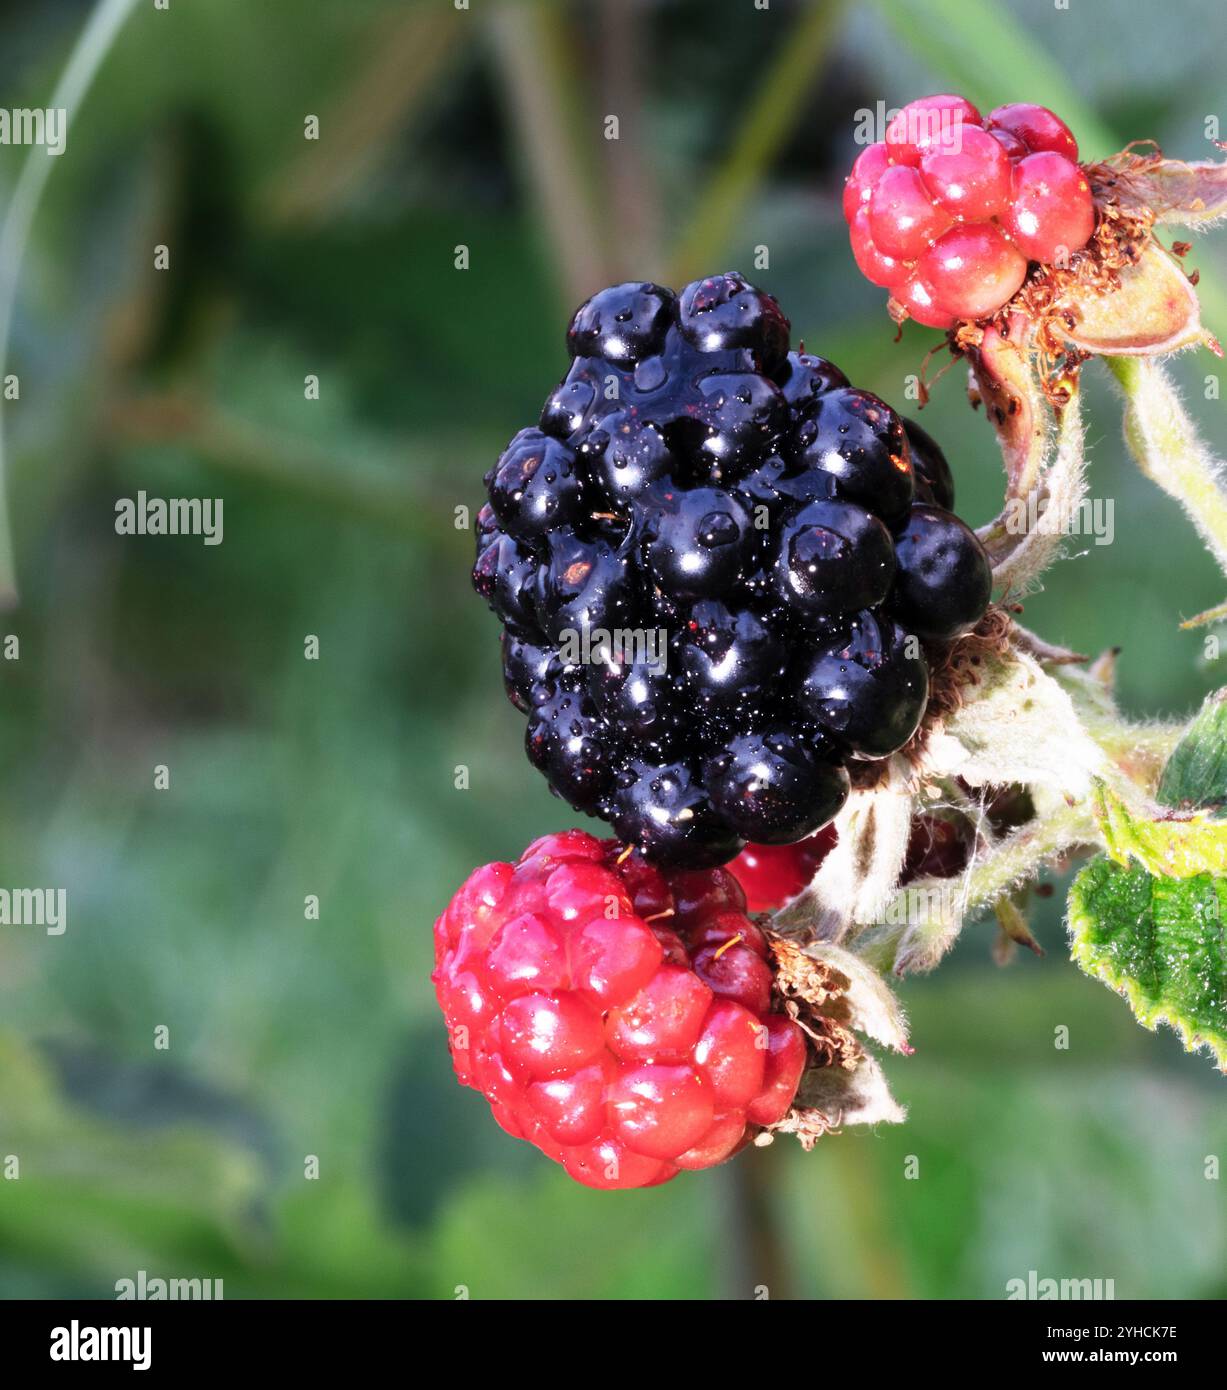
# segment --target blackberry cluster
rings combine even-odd
[[[773,297],[731,272],[692,283],[679,294],[647,282],[603,289],[578,309],[567,333],[572,368],[544,405],[539,425],[518,432],[486,479],[489,501],[479,512],[474,585],[502,621],[506,693],[528,717],[527,756],[572,807],[608,819],[621,840],[661,865],[703,867],[728,862],[748,842],[782,845],[810,835],[835,817],[848,792],[847,759],[883,759],[909,742],[928,699],[928,668],[921,644],[946,642],[975,626],[988,604],[992,576],[979,540],[952,512],[953,488],[946,458],[926,434],[820,357],[790,349],[790,324]]]

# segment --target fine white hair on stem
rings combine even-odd
[[[1153,359],[1134,357],[1111,357],[1104,359],[1124,398],[1123,430],[1126,443],[1141,471],[1180,503],[1223,572],[1227,575],[1227,468],[1203,442],[1182,403],[1178,391],[1163,367]]]
[[[1063,551],[1067,534],[1072,527],[1086,494],[1084,436],[1079,393],[1075,391],[1061,413],[1051,464],[1045,470],[1036,497],[1036,524],[1031,524],[1027,498],[1013,499],[1023,514],[1021,539],[994,567],[994,584],[1004,591],[1019,594],[1031,591],[1042,574]]]

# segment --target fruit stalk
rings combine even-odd
[[[1105,362],[1125,398],[1124,436],[1131,453],[1142,472],[1172,497],[1179,501],[1223,572],[1227,575],[1227,468],[1207,448],[1186,412],[1171,381],[1157,361],[1139,357],[1105,357]]]
[[[996,903],[1013,887],[1034,879],[1042,869],[1063,854],[1083,846],[1099,843],[1099,835],[1092,811],[1084,801],[1037,820],[1020,829],[977,862],[973,859],[960,884],[957,911],[950,913],[937,912],[917,917],[909,914],[906,903],[885,914],[888,923],[866,930],[855,942],[856,953],[879,972],[900,975],[931,970],[952,946],[966,917]],[[900,892],[915,894],[940,882],[920,880]]]

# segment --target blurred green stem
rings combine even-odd
[[[9,338],[20,274],[34,219],[54,161],[46,148],[32,147],[25,158],[0,235],[0,379],[6,374]],[[98,0],[77,42],[49,102],[50,109],[64,110],[68,129],[122,25],[136,7],[136,0]],[[17,601],[16,570],[9,513],[3,422],[3,397],[0,393],[0,608],[12,607]]]
[[[322,117],[329,138],[307,144],[264,193],[264,207],[273,219],[286,224],[309,225],[327,215],[368,172],[382,150],[401,138],[428,96],[440,84],[463,45],[465,29],[448,10],[421,8],[379,14],[368,53],[352,65],[352,77]],[[303,139],[297,138],[295,148],[303,147]]]
[[[778,1163],[778,1157],[769,1150],[751,1147],[727,1168],[731,1210],[718,1209],[714,1224],[725,1249],[725,1297],[731,1300],[759,1299],[763,1289],[767,1298],[776,1301],[793,1297],[788,1261],[782,1244],[774,1206],[774,1194],[778,1188],[778,1178],[773,1178],[772,1167]]]
[[[883,1203],[884,1176],[873,1162],[866,1162],[866,1150],[846,1133],[835,1137],[831,1157],[838,1200],[844,1208],[844,1217],[856,1237],[848,1254],[861,1287],[854,1294],[876,1300],[906,1299],[911,1293],[900,1244],[898,1227],[888,1217]]]
[[[538,207],[540,226],[563,276],[566,301],[572,306],[607,282],[590,170],[592,163],[584,134],[594,138],[593,119],[585,110],[573,77],[583,66],[571,51],[565,18],[558,6],[534,0],[491,6],[486,20],[517,136],[517,149],[532,187],[530,202]]]
[[[668,283],[678,285],[710,270],[728,243],[739,215],[753,194],[796,120],[815,74],[827,56],[844,10],[843,0],[825,0],[804,11],[765,75],[725,164],[713,178],[674,251]]]
[[[603,110],[620,113],[619,139],[604,141],[608,190],[606,198],[613,238],[607,249],[613,279],[653,278],[665,275],[659,242],[660,216],[657,184],[650,160],[645,157],[645,104],[643,92],[642,62],[645,45],[644,0],[602,0],[599,53]]]

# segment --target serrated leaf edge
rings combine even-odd
[[[1071,887],[1069,897],[1069,929],[1071,937],[1071,957],[1084,973],[1106,985],[1125,999],[1137,1021],[1150,1031],[1156,1032],[1161,1023],[1176,1031],[1186,1052],[1191,1054],[1206,1048],[1214,1055],[1218,1071],[1227,1075],[1227,1036],[1216,1032],[1202,1033],[1179,1014],[1160,1003],[1153,1003],[1130,977],[1112,969],[1106,960],[1097,955],[1091,943],[1081,936],[1077,918],[1090,916],[1074,903],[1079,885],[1090,866],[1079,873]]]

